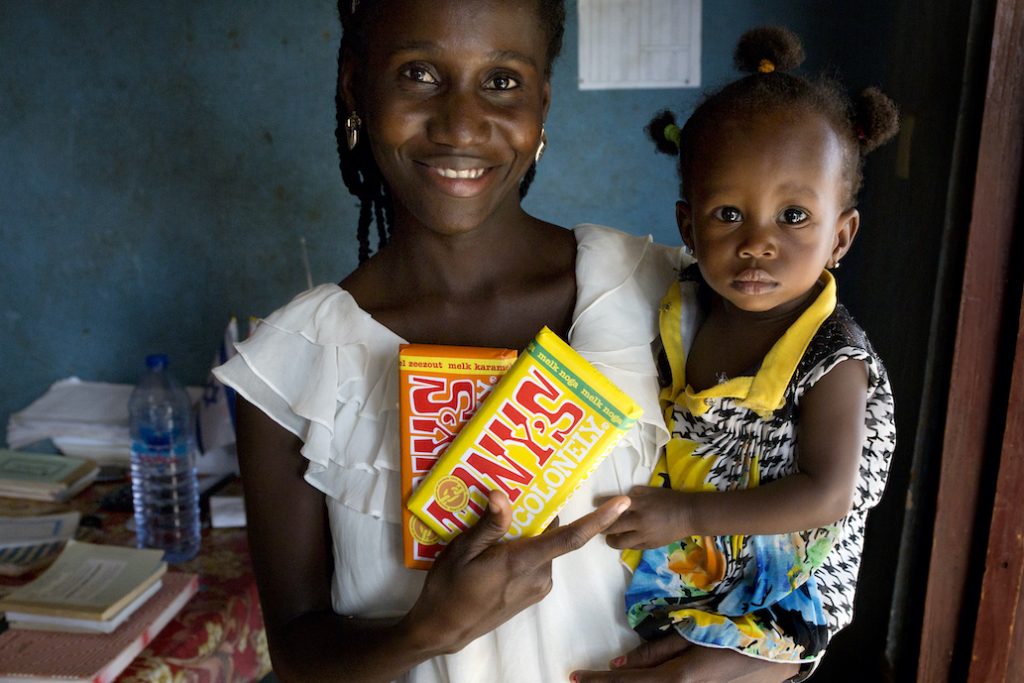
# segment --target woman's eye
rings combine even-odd
[[[714,211],[713,216],[717,220],[728,223],[734,223],[742,221],[742,214],[736,207],[726,206],[724,207],[720,207]]]
[[[413,81],[421,83],[433,84],[437,83],[437,80],[429,70],[424,67],[418,66],[409,66],[402,71],[403,75]]]
[[[508,75],[497,75],[490,79],[487,84],[488,89],[497,90],[510,90],[519,86],[519,82],[514,78]]]
[[[809,217],[807,213],[803,210],[795,207],[791,207],[783,210],[780,217],[784,224],[795,225],[805,222]]]

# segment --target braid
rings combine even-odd
[[[800,66],[804,59],[804,51],[799,39],[791,30],[781,27],[761,27],[743,33],[734,54],[736,68],[749,74],[705,96],[678,135],[678,166],[681,183],[681,195],[685,196],[691,176],[694,144],[704,133],[723,119],[741,115],[754,115],[770,109],[793,110],[801,108],[822,115],[831,125],[843,146],[847,202],[853,207],[862,182],[864,156],[893,137],[898,129],[898,116],[896,105],[876,88],[866,89],[853,103],[839,82],[825,75],[813,80],[787,72]],[[659,112],[648,125],[647,130],[660,151],[669,151],[664,131],[675,124],[669,112]]]
[[[530,187],[536,175],[537,163],[532,163],[520,181],[519,192],[520,199],[525,198]]]
[[[390,238],[393,214],[390,197],[383,178],[364,135],[362,140],[352,150],[348,149],[345,130],[345,122],[350,113],[346,108],[339,82],[335,97],[336,115],[336,125],[335,134],[341,173],[345,186],[359,201],[359,215],[357,227],[358,257],[360,265],[371,256],[370,237],[370,224],[376,220],[377,226],[377,250],[386,245]],[[340,72],[345,59],[361,51],[366,22],[381,3],[364,0],[359,2],[354,13],[352,0],[338,0],[338,7],[343,33],[338,55],[338,67]]]

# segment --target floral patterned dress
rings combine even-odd
[[[685,358],[702,320],[703,282],[695,265],[685,270],[662,302],[660,324],[672,383],[661,393],[671,440],[652,477],[651,484],[689,491],[722,491],[750,488],[797,472],[796,422],[802,395],[839,363],[850,358],[864,362],[868,370],[864,445],[852,509],[844,518],[827,527],[780,535],[687,537],[660,548],[624,553],[623,560],[635,570],[626,597],[627,615],[632,626],[645,638],[656,638],[673,629],[690,641],[707,646],[729,648],[750,656],[777,661],[816,662],[833,634],[850,622],[866,514],[881,498],[895,442],[892,395],[885,370],[863,332],[836,299],[836,284],[829,272],[822,273],[819,296],[774,346],[751,376],[732,378],[699,393],[685,384]]]

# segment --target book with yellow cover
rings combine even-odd
[[[508,495],[512,510],[512,523],[505,540],[536,535],[546,527],[577,488],[638,419],[642,411],[636,403],[556,335],[545,327],[507,372],[410,498],[408,508],[446,542],[473,525],[486,510],[488,492],[500,489]]]
[[[94,481],[99,471],[99,467],[94,461],[87,459],[53,454],[28,452],[0,449],[0,495],[38,500],[62,502],[79,492]]]
[[[413,489],[421,482],[462,427],[474,413],[481,402],[516,359],[517,351],[509,349],[419,344],[402,344],[399,350],[401,437],[401,471],[402,481],[404,562],[408,568],[428,569],[445,545],[438,535],[409,511],[405,504]]]

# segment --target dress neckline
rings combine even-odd
[[[410,342],[386,325],[375,318],[368,312],[360,306],[350,292],[337,283],[325,283],[319,287],[332,288],[345,295],[355,309],[373,324],[372,325],[395,339],[401,344],[406,344]],[[576,257],[574,274],[576,278],[576,298],[572,320],[570,324],[570,332],[579,314],[578,305],[581,292],[580,285],[580,258],[581,236],[577,228],[581,226],[575,226],[568,229],[573,232],[576,243]]]

